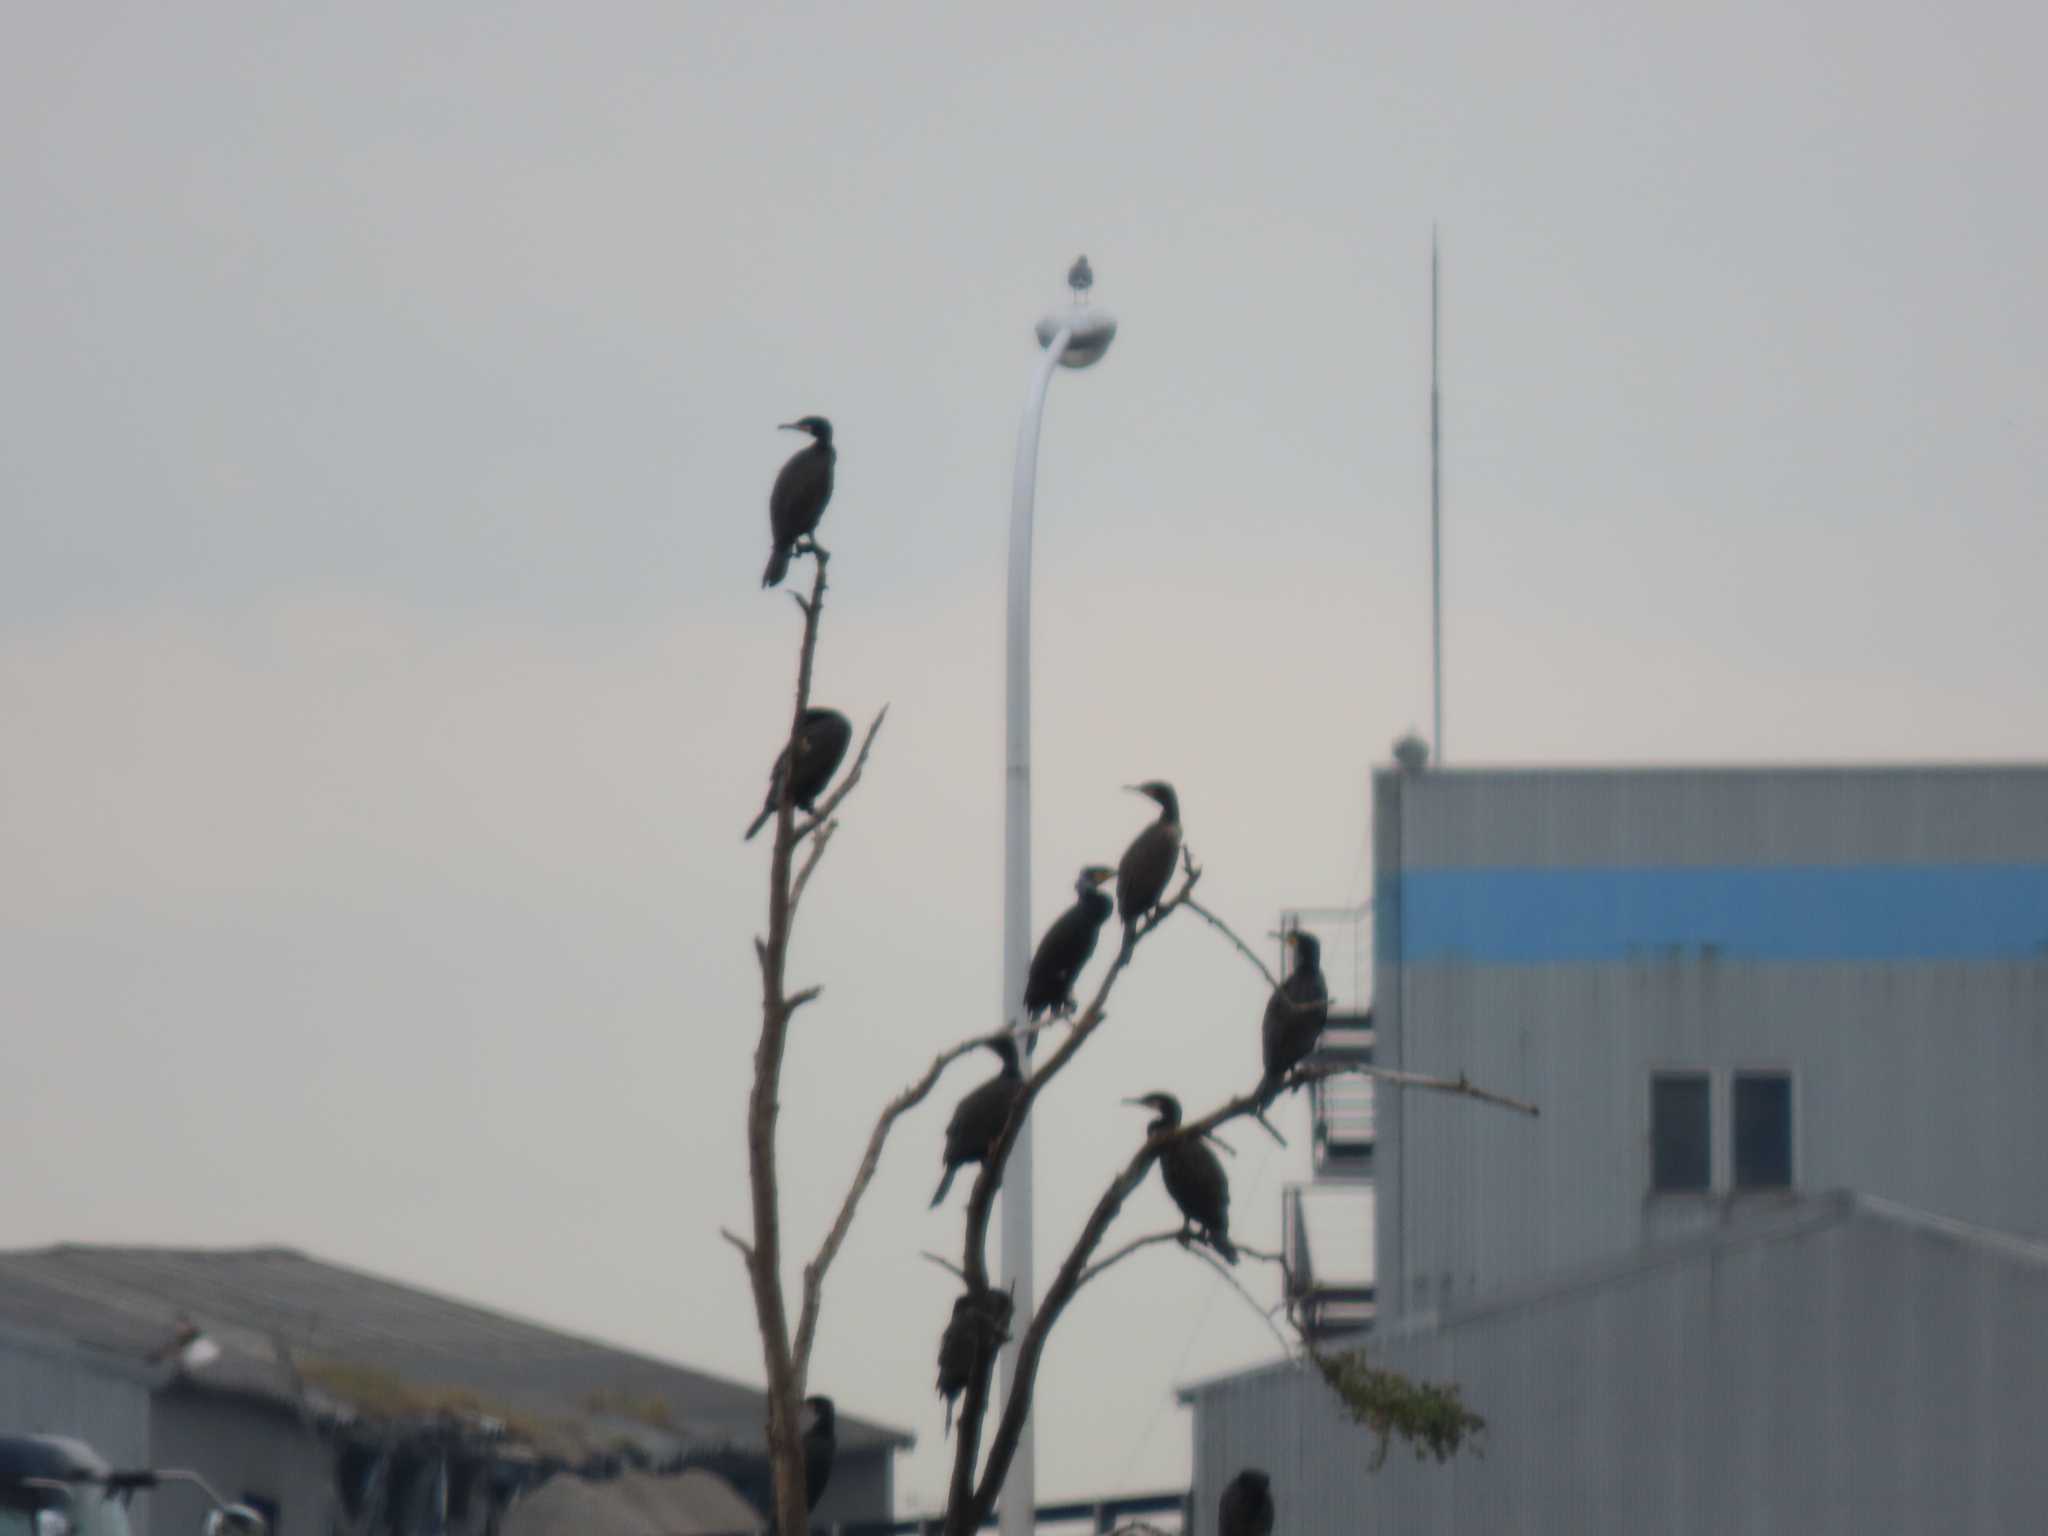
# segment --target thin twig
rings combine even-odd
[[[1224,935],[1261,973],[1269,988],[1277,989],[1280,984],[1263,960],[1221,919],[1197,902],[1188,901],[1188,908]]]
[[[720,1227],[720,1236],[738,1250],[750,1267],[753,1263],[754,1253],[753,1248],[737,1235],[726,1228]]]
[[[838,826],[836,812],[860,782],[872,747],[888,711],[886,703],[870,724],[851,768],[833,791],[813,813],[809,821],[794,831],[793,840],[800,845],[807,837],[813,839],[805,861],[795,880],[790,899],[793,916],[827,847]]]
[[[1328,1008],[1328,997],[1290,998],[1282,990],[1282,984],[1253,950],[1221,919],[1196,903],[1190,902],[1188,906],[1226,937],[1232,944],[1259,972],[1283,1006],[1293,1013],[1309,1012]]]
[[[1184,1236],[1185,1228],[1179,1228],[1168,1231],[1152,1233],[1129,1241],[1105,1257],[1090,1264],[1081,1273],[1076,1286],[1084,1286],[1103,1272],[1140,1250],[1170,1242],[1180,1242]]]
[[[944,1269],[964,1283],[966,1279],[964,1271],[958,1266],[941,1256],[926,1250],[921,1250],[921,1256]]]
[[[1541,1115],[1540,1106],[1532,1102],[1478,1087],[1464,1073],[1455,1078],[1446,1078],[1353,1062],[1306,1064],[1294,1070],[1283,1080],[1281,1091],[1332,1077],[1358,1075],[1402,1086],[1466,1097],[1533,1117]]]
[[[793,884],[790,900],[792,913],[799,907],[813,873],[823,857],[840,823],[835,820],[820,823],[814,820],[808,829],[801,829],[794,835],[800,843],[808,831],[815,831],[806,859]]]
[[[871,722],[850,770],[841,778],[840,782],[813,813],[811,820],[798,830],[796,835],[799,840],[830,819],[859,783],[876,737],[888,713],[889,706],[885,703]]]
[[[848,1233],[858,1207],[877,1171],[886,1142],[897,1120],[930,1094],[947,1068],[961,1058],[992,1043],[996,1037],[978,1036],[959,1043],[936,1056],[925,1073],[886,1105],[873,1128],[864,1155],[833,1224],[813,1260],[805,1266],[800,1316],[792,1355],[800,1378],[807,1369],[822,1303],[823,1282]]]
[[[1252,1309],[1272,1332],[1285,1352],[1292,1356],[1293,1344],[1278,1328],[1267,1313],[1225,1264],[1220,1261],[1203,1246],[1195,1245],[1194,1254],[1219,1275]],[[1241,1248],[1240,1253],[1249,1251]]]

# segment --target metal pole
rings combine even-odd
[[[1046,346],[1035,371],[1019,431],[1014,477],[1008,576],[1007,631],[1005,867],[1003,1017],[1011,1029],[1024,1024],[1023,999],[1030,956],[1030,595],[1035,474],[1041,419],[1050,381],[1073,336],[1071,328],[1060,328]],[[1015,1384],[1017,1343],[1028,1327],[1033,1310],[1032,1123],[1028,1116],[1020,1127],[1004,1171],[1001,1230],[1003,1281],[1016,1295],[1012,1338],[1000,1355],[1004,1399]],[[1031,1536],[1035,1522],[1035,1424],[1027,1416],[1000,1501],[1000,1536]]]
[[[1445,761],[1443,726],[1440,447],[1439,326],[1439,263],[1436,230],[1433,224],[1431,260],[1431,381],[1430,404],[1432,601],[1433,760],[1440,767]]]

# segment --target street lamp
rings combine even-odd
[[[1117,334],[1115,320],[1088,303],[1094,275],[1084,255],[1075,261],[1067,277],[1072,297],[1065,307],[1040,319],[1035,330],[1044,351],[1035,368],[1019,431],[1014,477],[1008,576],[1007,627],[1005,877],[1003,1015],[1013,1029],[1025,1024],[1023,999],[1030,956],[1030,592],[1035,475],[1040,425],[1049,385],[1056,367],[1084,368],[1100,360]],[[1032,1127],[1028,1117],[1020,1127],[1005,1169],[1002,1199],[1002,1265],[1005,1284],[1015,1295],[1015,1325],[1001,1356],[1005,1398],[1016,1382],[1017,1346],[1033,1314]],[[1031,1536],[1035,1522],[1035,1425],[1027,1416],[1001,1499],[1000,1536]]]

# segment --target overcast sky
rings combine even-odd
[[[761,1370],[745,1285],[716,1228],[746,1221],[742,1100],[758,1013],[749,937],[764,924],[766,842],[741,845],[787,713],[797,615],[758,585],[781,420],[829,414],[842,446],[819,698],[862,718],[891,705],[869,778],[813,889],[792,972],[825,996],[801,1016],[784,1089],[791,1237],[815,1244],[880,1102],[945,1044],[993,1024],[999,993],[1002,582],[1011,455],[1039,317],[1084,249],[1122,334],[1101,367],[1057,379],[1046,426],[1038,542],[1036,920],[1042,929],[1081,863],[1113,860],[1147,813],[1119,784],[1173,779],[1212,906],[1255,935],[1284,907],[1365,897],[1368,770],[1428,714],[1428,237],[1443,226],[1448,744],[1452,762],[1990,759],[2046,755],[2048,221],[2041,190],[2043,11],[2018,4],[1235,6],[350,5],[17,6],[0,57],[0,1021],[5,1030],[0,1241],[279,1242],[752,1380]],[[1176,1484],[1190,1453],[1171,1387],[1270,1355],[1260,1320],[1182,1254],[1146,1254],[1078,1302],[1042,1377],[1042,1496]],[[1145,950],[1103,1035],[1041,1111],[1040,1250],[1049,1263],[1143,1126],[1118,1098],[1157,1087],[1210,1103],[1256,1073],[1259,979],[1201,925],[1178,921]],[[902,1126],[831,1286],[814,1385],[919,1435],[898,1502],[935,1502],[944,1473],[931,1359],[952,1286],[917,1250],[956,1246],[959,1206],[926,1212],[949,1104],[989,1068],[973,1062]],[[1307,1172],[1299,1107],[1290,1152],[1240,1132],[1231,1169],[1240,1234],[1273,1243],[1282,1184]],[[1156,1181],[1119,1231],[1167,1223]]]

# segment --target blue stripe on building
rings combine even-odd
[[[1400,874],[1398,913],[1380,912],[1396,921],[1403,961],[1506,965],[1618,961],[1678,951],[1715,951],[1728,958],[1763,961],[1904,961],[2005,959],[2048,954],[2048,864],[1754,867],[1530,868],[1449,868],[1410,870]]]

